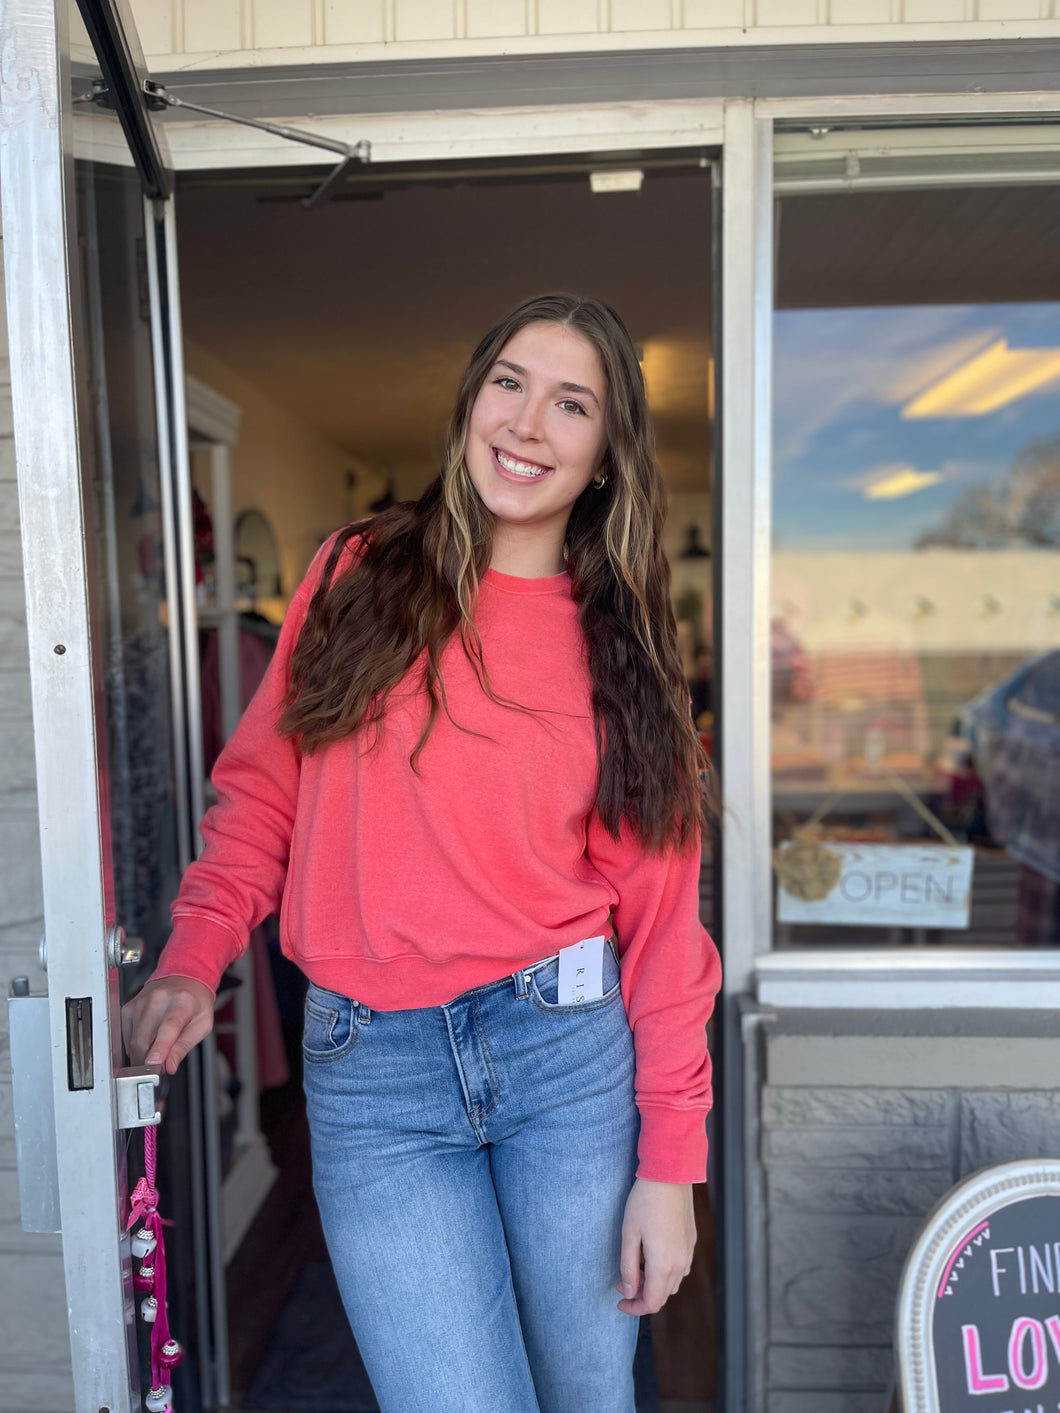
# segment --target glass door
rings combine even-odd
[[[140,1406],[139,1308],[124,1223],[137,1152],[122,1118],[120,1003],[149,973],[168,933],[168,905],[191,851],[192,778],[185,715],[194,625],[181,584],[182,421],[181,351],[172,326],[176,297],[169,179],[163,145],[142,99],[143,59],[120,5],[14,0],[5,7],[0,171],[15,437],[25,579],[41,843],[57,1176],[77,1411],[124,1413]]]

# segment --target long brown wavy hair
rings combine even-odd
[[[496,702],[473,615],[478,587],[492,556],[493,519],[473,485],[464,460],[472,404],[505,346],[526,325],[545,320],[581,334],[595,348],[607,379],[605,481],[601,490],[591,483],[574,503],[567,525],[565,554],[588,651],[599,769],[596,811],[605,828],[617,838],[623,819],[650,851],[691,842],[703,817],[707,763],[690,711],[670,599],[670,572],[661,546],[666,491],[657,466],[642,374],[633,342],[616,311],[596,300],[554,292],[528,299],[509,312],[477,345],[462,379],[449,423],[442,469],[418,501],[401,504],[344,528],[335,539],[292,657],[290,686],[278,727],[308,754],[358,730],[381,729],[390,690],[419,662],[428,709],[424,729],[410,760],[412,768],[446,702],[440,663],[443,646],[456,631],[485,691]],[[362,539],[344,572],[335,574],[345,547],[358,535]]]

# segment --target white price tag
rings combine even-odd
[[[572,1005],[601,998],[603,994],[603,949],[607,939],[603,936],[585,939],[560,950],[559,955],[558,987],[557,1004],[562,1005]]]

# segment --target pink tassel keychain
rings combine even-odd
[[[136,1227],[131,1244],[133,1258],[140,1263],[134,1277],[134,1288],[145,1295],[140,1307],[141,1316],[151,1327],[151,1388],[145,1399],[146,1413],[173,1413],[172,1390],[169,1380],[170,1370],[182,1361],[184,1350],[170,1332],[166,1302],[166,1274],[162,1219],[157,1210],[158,1194],[156,1187],[156,1127],[149,1126],[144,1129],[144,1156],[145,1176],[139,1180],[133,1192],[127,1228]]]

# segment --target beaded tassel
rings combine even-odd
[[[137,1228],[132,1241],[133,1254],[141,1263],[134,1279],[134,1287],[145,1294],[141,1304],[141,1317],[150,1325],[151,1371],[151,1388],[145,1399],[147,1413],[173,1413],[172,1390],[168,1381],[169,1371],[183,1359],[183,1348],[171,1335],[166,1304],[166,1268],[161,1216],[158,1211],[158,1193],[155,1186],[157,1159],[157,1138],[155,1126],[147,1126],[144,1131],[144,1156],[145,1176],[139,1180],[132,1195],[128,1229]]]

